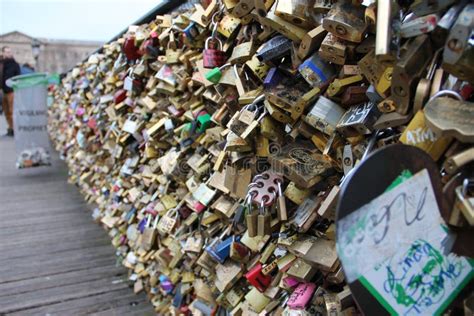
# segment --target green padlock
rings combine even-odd
[[[222,70],[226,67],[231,66],[231,64],[226,64],[220,67],[216,67],[211,70],[208,72],[207,72],[205,76],[207,80],[215,84],[217,84],[220,80],[222,76]]]
[[[198,134],[202,133],[210,126],[211,122],[211,117],[207,112],[206,114],[200,115],[199,115],[197,119],[197,123],[196,130]]]
[[[222,73],[219,67],[216,67],[214,68],[208,72],[207,72],[205,76],[207,80],[215,84],[217,84],[220,80],[222,76]]]

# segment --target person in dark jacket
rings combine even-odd
[[[20,66],[15,60],[13,56],[12,50],[7,46],[2,48],[3,60],[3,74],[1,79],[1,83],[2,89],[4,93],[3,102],[3,109],[7,123],[8,127],[7,132],[7,136],[13,136],[13,100],[14,96],[13,89],[7,86],[6,83],[7,80],[15,76],[20,75]]]
[[[3,105],[2,107],[3,101],[3,96],[2,85],[1,81],[3,77],[3,54],[0,50],[0,115],[3,114]]]

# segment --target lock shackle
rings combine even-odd
[[[218,238],[220,240],[226,236],[228,234],[229,234],[232,228],[232,225],[229,225],[221,234]]]
[[[474,186],[474,180],[472,179],[466,178],[463,180],[462,187],[462,195],[465,197],[467,197],[468,190],[470,186]]]
[[[441,90],[436,93],[429,99],[427,103],[428,103],[439,97],[445,96],[449,96],[454,98],[460,101],[464,101],[464,99],[458,92],[451,90]]]
[[[153,225],[153,229],[156,229],[158,222],[158,221],[160,217],[161,216],[156,215],[158,216],[155,216],[155,219]]]
[[[151,214],[147,214],[145,228],[149,228],[150,227],[152,215]]]
[[[260,122],[265,116],[266,114],[267,116],[268,112],[266,108],[267,107],[263,107],[263,113],[257,118],[257,122]]]
[[[212,40],[217,42],[218,44],[218,49],[222,51],[222,46],[223,48],[222,41],[216,37],[210,36],[212,37],[208,37],[205,42],[205,48],[206,50],[209,49],[209,42]]]
[[[218,68],[221,72],[224,68],[230,67],[228,66],[232,66],[232,64],[231,63],[227,63],[223,65]]]
[[[217,34],[218,24],[217,18],[220,13],[221,12],[217,11],[212,15],[211,21],[212,25],[213,25],[211,35],[211,37],[215,38]]]
[[[265,97],[265,94],[261,93],[263,94],[261,94],[255,98],[255,99],[251,104],[257,105],[259,103],[263,101],[264,101]]]
[[[264,215],[265,213],[265,205],[266,201],[265,197],[263,198],[262,199],[259,206],[259,213],[260,215]]]
[[[172,42],[177,43],[174,41],[169,40],[167,44],[167,49],[170,49],[170,46]],[[173,33],[173,37],[174,37],[174,33],[172,32],[169,33]]]
[[[283,181],[281,180],[276,180],[275,182],[277,183],[278,191],[278,196],[283,196],[282,187],[282,185]]]

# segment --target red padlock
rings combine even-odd
[[[203,51],[203,64],[204,68],[208,68],[213,69],[211,68],[219,67],[225,64],[226,58],[225,52],[222,49],[222,43],[218,38],[208,37],[205,43],[205,48]],[[218,44],[218,49],[214,48],[209,48],[209,44],[211,40],[217,42]]]
[[[258,291],[263,292],[267,289],[270,284],[272,279],[270,275],[264,275],[262,272],[262,264],[258,263],[251,269],[247,272],[245,276],[248,282],[255,287]]]
[[[126,99],[127,95],[127,91],[124,89],[120,89],[115,92],[113,97],[115,105],[116,104],[118,104]]]
[[[139,54],[139,49],[135,44],[135,39],[132,35],[132,37],[128,37],[125,41],[122,48],[123,52],[128,60],[135,60],[141,57],[140,52]]]

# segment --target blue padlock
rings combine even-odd
[[[206,250],[211,257],[218,262],[222,264],[224,263],[226,259],[230,256],[230,245],[234,240],[236,236],[231,236],[224,240],[221,240],[229,233],[231,226],[225,230],[219,238],[213,240],[210,245],[206,247]]]
[[[302,76],[311,86],[315,87],[319,87],[323,86],[331,81],[336,75],[333,65],[321,59],[316,51],[316,53],[302,63],[298,68],[298,70]]]
[[[268,71],[267,75],[263,81],[264,89],[269,89],[277,85],[282,81],[283,77],[283,76],[277,67],[273,67]]]
[[[181,283],[176,286],[176,292],[173,298],[172,305],[177,308],[180,308],[183,304],[184,296],[181,291]]]
[[[183,31],[184,38],[191,43],[195,42],[199,37],[199,36],[203,34],[204,30],[203,28],[196,23],[195,22],[191,22]]]

